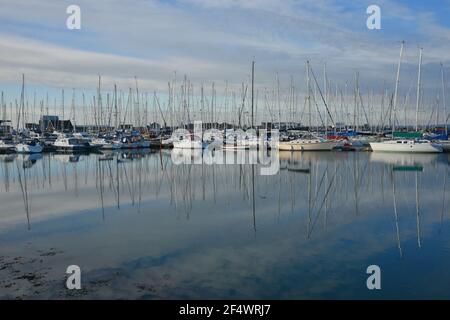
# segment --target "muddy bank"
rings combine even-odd
[[[160,275],[150,270],[145,270],[144,282],[141,274],[134,274],[133,270],[128,270],[124,268],[105,268],[82,273],[82,290],[67,290],[66,285],[67,276],[63,270],[55,270],[52,260],[61,255],[65,255],[63,251],[53,248],[46,250],[37,250],[30,256],[25,257],[19,256],[14,257],[6,256],[0,256],[0,299],[17,299],[21,300],[34,299],[160,299],[166,297],[173,287],[168,274]]]

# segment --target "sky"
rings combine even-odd
[[[332,83],[341,86],[346,82],[353,86],[354,73],[358,71],[362,90],[379,92],[384,85],[390,89],[394,86],[401,40],[406,42],[399,88],[404,94],[417,84],[418,46],[423,47],[422,83],[425,96],[435,97],[440,89],[440,63],[444,64],[446,72],[450,73],[450,0],[413,1],[363,0],[356,1],[306,0],[102,0],[95,1],[74,0],[2,0],[0,7],[0,85],[9,97],[19,93],[22,73],[26,75],[27,88],[44,91],[60,89],[94,90],[101,74],[103,87],[110,90],[115,83],[124,90],[135,85],[136,76],[143,91],[167,91],[167,83],[175,78],[182,79],[186,74],[196,85],[216,83],[218,88],[227,82],[238,87],[249,80],[252,59],[256,61],[255,81],[258,88],[273,88],[277,73],[283,88],[287,87],[292,76],[296,84],[296,89],[302,91],[305,86],[305,61],[309,59],[317,76],[321,79],[325,63],[328,77]],[[73,3],[81,8],[81,30],[69,30],[66,26],[66,8]],[[366,9],[371,3],[381,7],[381,30],[369,30],[366,26],[367,14]]]

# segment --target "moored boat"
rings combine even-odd
[[[402,139],[397,140],[390,140],[378,142],[370,142],[371,149],[375,152],[404,152],[427,153],[439,153],[443,152],[443,148],[441,144],[434,143],[427,140],[420,140]]]
[[[24,153],[29,154],[36,153],[40,153],[43,151],[43,147],[40,143],[35,140],[32,140],[28,141],[23,141],[17,144],[16,143],[15,149],[17,153]]]
[[[308,137],[300,137],[292,140],[286,141],[280,141],[278,147],[280,151],[330,151],[338,145],[338,142],[317,137],[312,136]]]
[[[85,151],[85,152],[97,149],[99,148],[91,145],[87,140],[79,138],[74,137],[70,137],[60,136],[53,144],[56,150],[62,152],[81,152]]]

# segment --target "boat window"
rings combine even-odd
[[[403,143],[401,141],[397,141],[398,145],[399,144]]]

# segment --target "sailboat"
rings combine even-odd
[[[283,141],[279,142],[278,147],[279,151],[331,151],[337,144],[337,142],[328,140],[315,136],[312,134],[306,134],[295,139],[288,141]]]
[[[441,144],[434,143],[427,140],[412,140],[407,139],[403,140],[390,140],[379,142],[369,142],[373,152],[405,152],[428,153],[439,153],[443,152],[443,148]]]
[[[427,153],[439,153],[443,152],[443,148],[441,144],[432,142],[418,138],[410,139],[412,138],[405,139],[404,139],[380,141],[381,142],[370,142],[371,149],[375,152],[404,152]],[[422,53],[422,49],[420,48],[419,66],[417,88],[416,115],[416,132],[410,133],[404,133],[404,136],[422,136],[418,131],[418,117],[417,119],[420,99],[420,88]],[[399,134],[395,132],[395,120],[397,97],[400,72],[404,43],[403,41],[401,44],[399,61],[397,71],[396,83],[395,88],[393,106],[393,137]]]
[[[330,151],[337,146],[340,142],[325,139],[313,134],[312,132],[308,132],[301,134],[295,138],[285,141],[280,141],[277,148],[281,151]],[[311,100],[310,77],[310,73],[312,70],[310,67],[309,61],[307,61],[306,68],[307,91],[307,95],[309,119],[309,129],[310,131],[312,126],[311,119]],[[321,95],[325,104],[326,107],[326,104],[325,100],[322,95]],[[313,72],[312,74],[315,80]]]
[[[23,138],[15,147],[16,152],[21,153],[25,153],[29,154],[36,153],[40,153],[43,151],[43,147],[37,139],[29,139]],[[25,96],[25,77],[22,73],[22,85],[20,103],[20,108],[19,112],[18,125],[20,125],[21,120],[22,120],[22,130],[25,130],[25,100],[24,102]],[[20,117],[22,115],[22,119]]]

